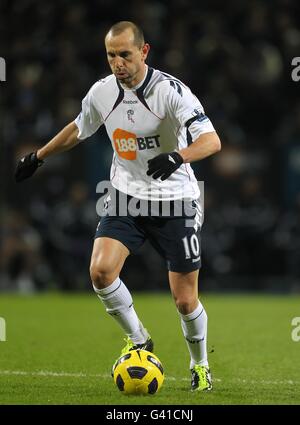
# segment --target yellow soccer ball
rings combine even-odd
[[[164,379],[164,374],[163,367],[158,357],[149,351],[139,349],[137,350],[133,350],[121,356],[116,362],[113,368],[113,379],[118,388],[123,394],[130,395],[140,395],[155,394],[162,386]]]

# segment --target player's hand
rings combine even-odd
[[[19,161],[15,172],[15,178],[16,182],[20,182],[27,178],[31,177],[37,169],[40,166],[45,162],[43,161],[38,159],[37,156],[37,152],[33,152],[20,159]]]
[[[180,167],[183,162],[183,158],[181,156],[178,152],[175,151],[170,153],[162,153],[150,160],[148,160],[148,169],[147,174],[148,176],[152,175],[153,178],[156,179],[160,177],[162,181],[166,180],[174,172]]]

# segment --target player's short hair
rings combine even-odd
[[[109,31],[107,32],[106,37],[110,32],[112,36],[115,36],[120,34],[127,29],[131,29],[134,35],[134,43],[140,48],[145,44],[143,31],[139,26],[134,23],[130,21],[119,21],[111,27]]]

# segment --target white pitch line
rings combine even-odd
[[[111,374],[96,374],[78,373],[60,372],[44,371],[44,370],[32,372],[16,370],[0,370],[0,376],[31,376],[54,377],[60,377],[83,378],[90,378],[111,379]],[[190,378],[177,378],[170,376],[166,376],[164,380],[177,381],[190,381]],[[214,381],[222,381],[219,379],[214,379]]]
[[[107,379],[111,379],[111,374],[89,374],[81,372],[80,373],[58,372],[43,370],[31,372],[26,371],[14,370],[0,370],[0,376],[24,376],[47,377],[60,377],[83,378],[92,378]],[[251,385],[290,385],[300,385],[300,382],[289,379],[280,381],[272,380],[257,380],[257,381],[238,378],[234,378],[223,382],[230,382]],[[190,381],[190,378],[178,378],[171,376],[166,376],[164,380],[173,381]],[[222,379],[217,378],[213,378],[213,382],[222,382]]]
[[[76,373],[60,372],[42,371],[44,370],[32,372],[16,370],[0,370],[0,375],[9,375],[30,376],[34,376],[55,377],[64,377],[85,378],[94,377],[99,378],[106,379],[108,378],[112,376],[108,374],[96,374]]]

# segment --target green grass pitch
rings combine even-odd
[[[189,391],[190,379],[188,354],[181,330],[177,312],[169,294],[147,294],[139,293],[134,295],[136,309],[155,341],[155,352],[162,362],[165,370],[165,380],[161,391],[153,396],[125,396],[118,390],[110,376],[110,370],[123,345],[123,335],[115,322],[105,312],[97,297],[92,293],[81,295],[50,294],[30,296],[0,295],[0,317],[5,318],[7,340],[0,343],[0,404],[98,404],[107,405],[130,404],[179,404],[183,405],[206,404],[300,404],[300,343],[292,340],[292,318],[300,316],[300,296],[218,295],[204,294],[202,300],[205,305],[209,319],[208,347],[215,350],[209,356],[214,382],[214,390],[208,393],[193,393]]]

